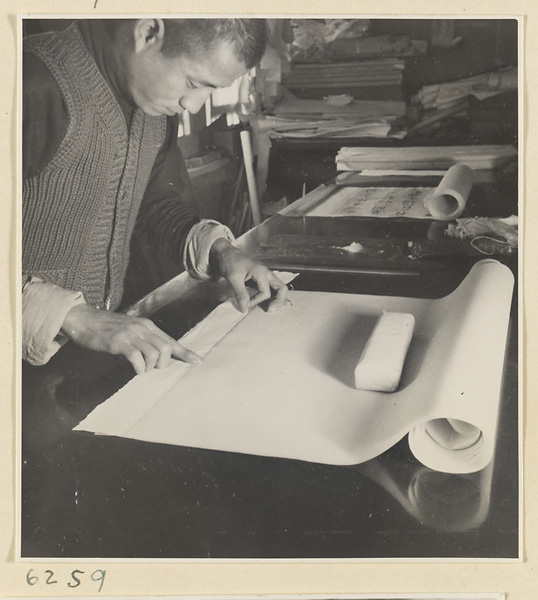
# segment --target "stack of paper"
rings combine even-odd
[[[483,145],[479,146],[457,146],[423,147],[377,148],[367,147],[342,147],[336,157],[337,171],[361,171],[367,169],[412,169],[416,170],[433,169],[446,169],[456,164],[465,164],[475,170],[496,168],[508,162],[517,156],[517,151],[512,145]]]
[[[361,118],[378,118],[391,119],[404,116],[406,111],[406,102],[399,100],[353,100],[343,105],[331,104],[328,100],[316,99],[283,98],[271,112],[276,116],[299,119],[332,119],[342,117],[354,119]]]
[[[445,109],[453,105],[469,95],[473,95],[481,100],[511,89],[517,89],[518,81],[517,67],[512,67],[494,72],[474,76],[454,81],[426,85],[421,88],[414,98],[415,102],[421,104],[424,109]]]
[[[265,115],[263,128],[269,129],[271,137],[303,138],[322,137],[340,138],[395,137],[401,138],[406,134],[405,130],[394,128],[394,121],[405,114],[405,103],[400,101],[358,101],[346,96],[342,96],[345,100],[345,104],[335,104],[324,100],[285,98],[271,111],[273,115]]]
[[[323,137],[350,138],[387,137],[391,129],[391,124],[385,120],[376,118],[368,119],[341,118],[329,120],[313,120],[289,119],[274,117],[269,117],[267,122],[271,124],[270,138],[310,138]],[[404,130],[401,135],[406,135]]]

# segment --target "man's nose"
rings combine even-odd
[[[193,114],[197,113],[202,107],[205,103],[207,99],[211,94],[213,90],[210,88],[199,88],[201,89],[190,91],[187,93],[180,99],[179,103],[181,107],[182,107],[190,113]]]

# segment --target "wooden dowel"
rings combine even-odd
[[[251,139],[249,130],[241,130],[240,136],[247,180],[252,217],[254,225],[259,225],[262,221],[261,212],[259,202],[255,175],[253,167],[253,159]]]

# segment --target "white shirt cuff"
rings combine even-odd
[[[67,339],[59,333],[67,313],[73,306],[85,303],[82,292],[67,290],[53,284],[43,282],[39,279],[31,277],[24,282],[22,293],[22,358],[33,365],[41,365],[47,363],[54,354],[63,346]]]
[[[204,219],[191,228],[187,237],[182,258],[184,267],[193,278],[204,280],[210,279],[212,275],[210,271],[209,260],[209,255],[211,247],[216,240],[220,238],[228,239],[231,243],[236,240],[229,228],[214,220]]]

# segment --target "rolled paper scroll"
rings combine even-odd
[[[462,164],[458,164],[451,167],[447,172],[439,184],[424,200],[424,206],[430,213],[434,219],[446,221],[452,220],[457,218],[463,213],[473,182],[473,171],[466,165]]]

